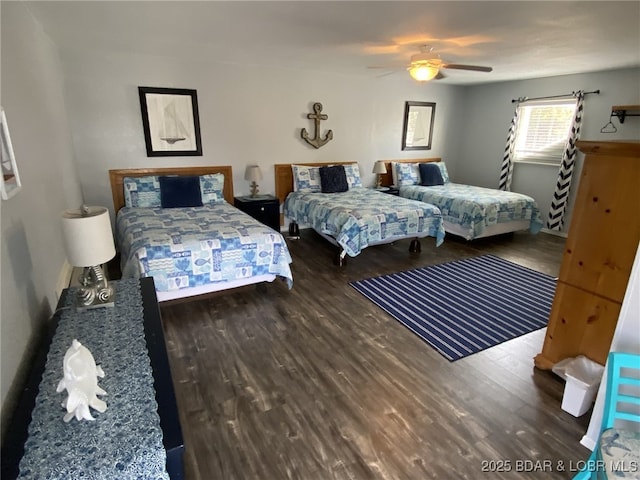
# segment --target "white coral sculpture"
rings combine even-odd
[[[98,386],[97,377],[104,377],[104,373],[101,367],[96,365],[94,358],[90,351],[74,338],[71,347],[67,350],[63,362],[63,372],[64,376],[57,386],[57,392],[61,392],[66,389],[69,395],[62,403],[62,407],[66,409],[67,413],[64,417],[64,421],[68,422],[75,416],[77,420],[95,420],[90,412],[89,406],[101,413],[107,410],[107,406],[105,402],[97,398],[97,395],[106,395],[105,391]]]

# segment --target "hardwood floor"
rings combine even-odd
[[[281,281],[189,302],[162,306],[164,327],[185,442],[185,476],[191,480],[230,479],[371,479],[478,478],[491,475],[495,478],[572,478],[576,465],[591,453],[578,443],[587,429],[589,414],[577,419],[560,409],[564,383],[552,373],[534,369],[533,359],[543,345],[544,329],[452,363],[348,285],[353,280],[489,253],[552,275],[558,274],[565,239],[548,235],[517,234],[470,242],[449,235],[441,247],[436,248],[432,239],[424,239],[419,257],[408,254],[409,241],[368,248],[341,269],[332,263],[335,248],[311,231],[303,231],[301,240],[289,240],[295,286],[289,291]]]

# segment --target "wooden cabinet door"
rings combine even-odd
[[[640,235],[640,162],[638,158],[591,154],[586,158],[562,264],[559,279],[563,281],[615,301],[621,301],[624,296]]]
[[[542,352],[536,357],[535,362],[539,368],[548,369],[562,359],[584,355],[592,360],[604,365],[607,357],[616,326],[621,306],[619,302],[614,302],[562,282],[558,283]]]

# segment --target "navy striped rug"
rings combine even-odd
[[[547,325],[555,290],[556,283],[553,277],[491,255],[477,257],[353,282],[349,284],[399,321],[448,359],[454,361],[541,328]]]

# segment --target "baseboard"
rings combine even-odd
[[[568,238],[568,233],[564,232],[559,232],[554,230],[546,229],[548,228],[543,228],[540,230],[542,233],[546,233],[548,234],[565,238]]]
[[[594,450],[596,443],[596,441],[585,434],[582,438],[580,442],[581,444],[592,451]]]
[[[55,295],[56,293],[56,300],[59,300],[63,290],[69,286],[70,284],[74,268],[74,267],[70,265],[66,258],[59,274],[57,283],[56,284]]]

